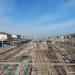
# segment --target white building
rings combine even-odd
[[[0,32],[0,40],[4,40],[3,41],[7,40],[11,40],[12,39],[10,34],[4,32]]]
[[[25,37],[23,36],[21,36],[21,39],[25,39]]]
[[[18,35],[14,34],[10,36],[13,38],[17,38],[17,36]]]
[[[18,35],[14,34],[10,36],[14,39],[12,40],[15,40],[16,41],[21,39],[21,35]]]
[[[61,35],[63,36],[59,36],[59,40],[60,42],[64,42],[65,36]]]

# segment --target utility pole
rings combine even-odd
[[[3,47],[3,39],[2,41],[2,49]]]
[[[14,49],[14,37],[13,39],[13,51]]]
[[[3,72],[4,69],[3,66],[3,55],[2,57],[2,68],[1,66]],[[2,40],[2,51],[3,49],[3,38]],[[3,73],[1,74],[3,75]]]

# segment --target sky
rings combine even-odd
[[[35,37],[47,37],[51,35],[55,35],[69,33],[75,33],[75,0],[0,0],[0,32],[5,32],[19,34],[27,35]]]

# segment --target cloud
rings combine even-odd
[[[75,0],[69,0],[63,4],[60,5],[59,8],[62,12],[64,10],[65,11],[70,10],[75,7]]]
[[[40,23],[44,22],[53,21],[59,18],[57,14],[56,15],[54,14],[55,15],[50,15],[44,16],[46,15],[41,16],[36,19],[35,23]]]
[[[37,34],[40,35],[41,35],[41,34],[45,36],[48,35],[49,35],[49,33],[53,32],[57,32],[59,29],[59,32],[62,32],[60,30],[65,31],[63,30],[68,29],[72,26],[75,26],[75,20],[71,20],[73,21],[69,21],[62,23],[54,24],[43,26],[37,27],[39,26],[35,27],[34,28],[36,32],[37,30]]]
[[[72,26],[74,26],[75,24],[75,20],[70,20],[72,21],[62,22],[64,23],[53,24],[41,27],[40,28],[41,31],[42,29],[45,30],[55,30],[65,28]]]

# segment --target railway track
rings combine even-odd
[[[32,57],[32,63],[30,63],[31,67],[30,66],[27,74],[28,75],[69,75],[66,73],[65,66],[63,65],[67,64],[68,66],[67,67],[72,65],[73,67],[74,64],[67,63],[63,60],[63,56],[65,53],[65,55],[70,54],[70,52],[66,52],[70,50],[64,51],[66,50],[61,50],[59,47],[59,50],[56,46],[52,45],[44,47],[43,46],[42,44],[39,44],[37,45],[33,48],[31,49],[32,55],[31,53]],[[8,60],[17,54],[21,52],[21,50],[24,50],[22,49],[26,47],[24,46],[18,46],[20,47],[16,49],[8,52],[8,56],[6,52],[4,53],[6,56],[4,58],[5,61]]]
[[[75,72],[73,71],[75,69],[75,67],[74,68],[70,67],[71,70],[70,70],[70,72],[68,70],[70,65],[72,64],[70,62],[74,63],[74,65],[71,66],[74,66],[75,65],[75,62],[72,62],[72,60],[70,60],[70,57],[72,59],[71,56],[74,56],[75,55],[75,51],[74,50],[72,51],[73,48],[72,47],[71,48],[63,45],[62,47],[61,44],[60,45],[58,45],[59,47],[56,47],[58,51],[58,49],[62,56],[64,57],[64,60],[65,62],[64,63],[65,63],[64,68],[65,68],[67,75],[72,75],[75,74]],[[69,65],[66,64],[69,63]],[[66,68],[65,67],[66,67]],[[60,71],[60,70],[59,71]]]
[[[59,46],[59,44],[57,45],[61,48],[64,48],[67,55],[71,55],[75,54],[75,50],[74,52],[75,48],[70,46],[60,44]],[[72,51],[73,51],[73,52],[72,53]]]
[[[54,64],[52,65],[51,63],[60,63],[59,58],[58,57],[56,53],[58,53],[58,50],[54,51],[54,48],[52,46],[49,48],[45,48],[45,49],[41,47],[38,45],[35,49],[36,56],[34,60],[35,60],[35,61],[32,66],[33,66],[32,70],[32,74],[30,75],[66,75],[64,71],[63,72],[61,68],[59,71],[60,66],[59,69],[57,66],[56,69]],[[60,65],[61,65],[62,64],[60,64]]]
[[[11,49],[0,54],[0,62],[5,61],[10,61],[10,57],[11,58],[22,51],[23,49],[24,47],[25,49],[25,45],[19,45],[21,46],[17,46],[14,50],[12,49]]]

